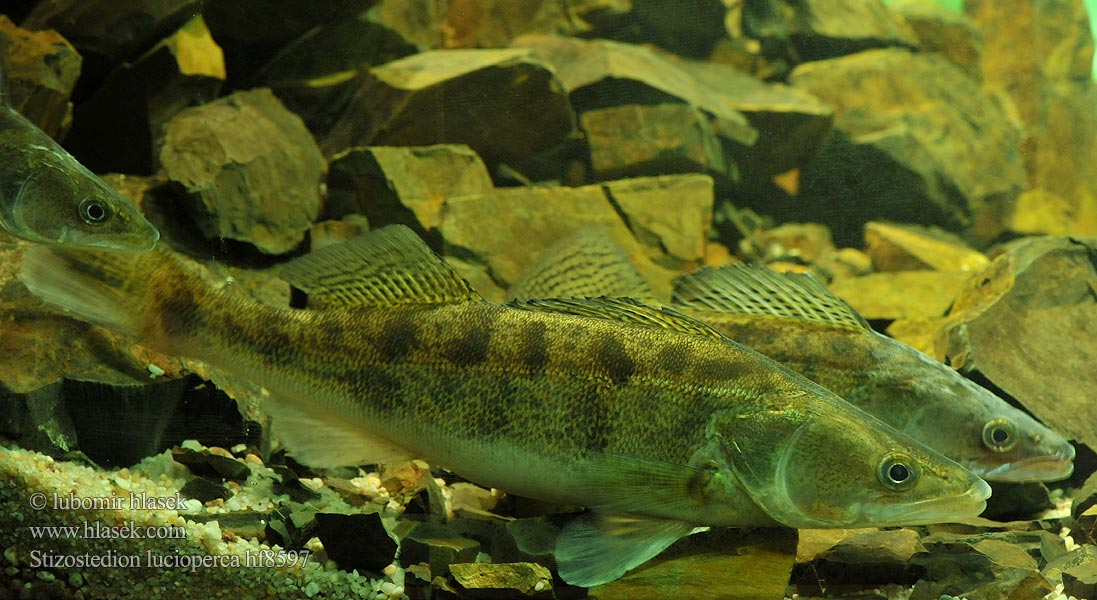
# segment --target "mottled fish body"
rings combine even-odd
[[[859,314],[810,275],[779,274],[761,266],[740,264],[717,268],[705,268],[678,280],[670,307],[705,322],[724,334],[785,365],[914,438],[943,453],[987,480],[1007,481],[1060,480],[1072,474],[1074,449],[1063,437],[940,362],[896,340],[873,331]],[[651,296],[650,289],[636,283],[643,278],[621,250],[601,231],[582,230],[559,242],[534,264],[516,288],[523,296],[589,294],[593,280],[605,295]],[[569,271],[582,273],[578,281],[568,275]],[[568,264],[582,265],[577,269],[567,269]]]
[[[49,136],[20,114],[7,100],[2,64],[0,64],[0,228],[16,236],[33,241],[74,246],[97,247],[136,252],[152,249],[159,238],[159,232],[131,203],[82,165]]]
[[[485,301],[405,228],[395,226],[297,260],[283,275],[326,307],[320,311],[273,308],[234,298],[205,286],[161,251],[138,256],[34,247],[24,258],[23,279],[32,292],[87,319],[127,333],[162,351],[196,358],[267,388],[275,433],[301,462],[319,466],[384,462],[417,456],[435,462],[475,482],[546,501],[587,506],[593,513],[566,526],[557,545],[557,565],[567,581],[589,586],[614,579],[698,526],[784,525],[802,527],[900,525],[966,518],[982,512],[990,487],[967,471],[759,354],[730,341],[695,320],[628,300],[539,300],[501,305]]]

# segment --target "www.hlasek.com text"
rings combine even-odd
[[[27,526],[33,539],[183,539],[187,537],[185,527],[178,525],[139,526],[131,519],[121,525],[106,525],[98,521],[84,521],[81,525],[63,526]]]

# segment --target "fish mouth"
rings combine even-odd
[[[160,237],[159,231],[150,224],[147,230],[131,233],[107,233],[85,236],[78,240],[72,241],[81,245],[126,252],[139,253],[150,251],[155,247]]]
[[[1069,447],[1071,451],[1032,457],[1024,460],[1000,465],[992,469],[970,469],[975,473],[986,480],[1016,483],[1038,481],[1056,481],[1068,478],[1073,474],[1074,467],[1073,463],[1074,453],[1073,447]]]
[[[866,508],[862,516],[863,520],[870,526],[909,526],[960,521],[977,516],[986,509],[986,501],[991,495],[991,487],[984,481],[979,479],[964,493],[952,497],[937,498],[915,502]]]

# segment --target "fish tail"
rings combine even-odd
[[[171,289],[178,289],[194,276],[187,273],[163,251],[153,251],[141,254],[89,249],[71,250],[56,246],[40,245],[26,250],[21,267],[21,279],[31,293],[45,301],[72,312],[79,318],[167,350],[163,324],[167,320],[184,316],[163,314],[166,303],[161,300]]]

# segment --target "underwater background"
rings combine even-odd
[[[873,328],[951,367],[1071,441],[1075,451],[1073,475],[1057,482],[993,483],[984,515],[957,523],[859,529],[716,529],[690,536],[620,580],[588,589],[567,584],[556,572],[552,542],[574,507],[557,507],[476,485],[426,462],[320,470],[298,464],[272,433],[261,387],[210,364],[162,353],[40,301],[19,279],[23,256],[36,242],[0,233],[0,598],[1010,598],[1097,598],[1097,369],[1097,66],[1094,61],[1097,0],[687,0],[321,0],[306,3],[278,0],[52,1],[7,3],[0,18],[0,56],[7,81],[5,101],[136,206],[159,231],[159,246],[225,293],[269,306],[307,308],[311,299],[280,276],[290,261],[390,224],[408,226],[489,301],[507,301],[543,253],[573,233],[597,224],[637,267],[656,302],[669,303],[677,281],[698,269],[751,261],[783,273],[811,273]]]

